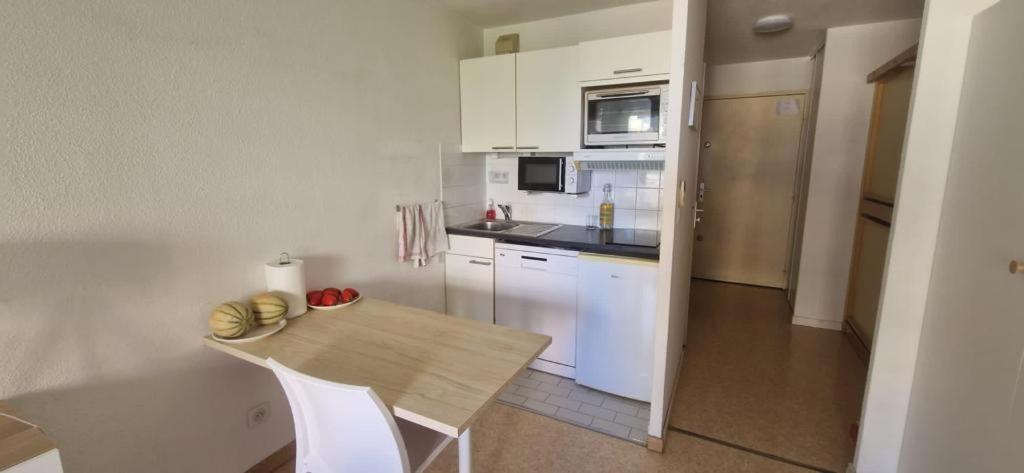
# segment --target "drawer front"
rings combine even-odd
[[[494,239],[461,235],[449,235],[449,252],[453,254],[483,258],[494,259]]]

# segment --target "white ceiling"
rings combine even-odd
[[[507,25],[592,11],[627,5],[647,2],[652,0],[439,0],[445,5],[459,12],[472,24],[486,28]]]
[[[706,61],[710,64],[722,64],[804,56],[808,56],[824,39],[825,29],[832,27],[920,17],[922,13],[924,0],[708,0],[708,29],[706,49]],[[794,29],[780,33],[756,36],[751,29],[757,18],[771,14],[788,14],[793,15]]]
[[[921,17],[924,0],[708,0],[708,26],[706,60],[710,65],[807,56],[824,40],[825,29],[831,27]],[[473,24],[486,28],[525,22],[644,2],[650,0],[438,0],[443,4],[457,11]],[[785,12],[793,16],[795,27],[787,32],[766,35],[755,35],[751,28],[757,17]]]

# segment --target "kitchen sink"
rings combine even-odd
[[[487,221],[483,222],[480,222],[462,227],[471,230],[479,230],[496,232],[500,232],[518,227],[520,224],[508,222]]]

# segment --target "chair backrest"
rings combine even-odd
[[[409,473],[410,469],[406,448],[397,425],[390,412],[371,388],[335,383],[300,373],[268,358],[267,362],[279,380],[286,394],[292,411],[296,433],[296,473],[393,472]]]

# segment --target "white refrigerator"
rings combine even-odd
[[[587,254],[580,254],[578,258],[579,270],[578,289],[576,383],[624,397],[650,402],[652,385],[654,332],[658,261]]]

